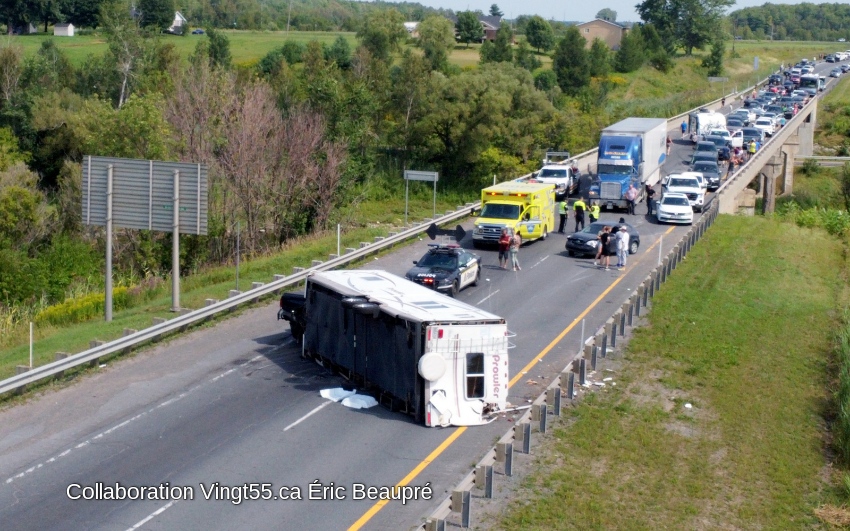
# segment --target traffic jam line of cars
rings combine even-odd
[[[656,202],[657,221],[664,223],[693,223],[694,211],[701,212],[706,202],[705,194],[718,189],[730,162],[733,158],[745,156],[749,146],[754,141],[759,148],[771,137],[812,98],[825,88],[825,79],[814,73],[814,63],[805,59],[782,73],[771,75],[766,88],[744,101],[743,106],[725,115],[704,109],[690,115],[691,138],[694,142],[694,151],[689,163],[691,171],[674,173],[666,176],[662,181],[662,197]],[[828,55],[825,61],[834,63],[850,59],[850,50]],[[831,70],[830,77],[838,77],[850,70],[850,64],[843,64]]]

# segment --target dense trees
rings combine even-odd
[[[175,16],[175,4],[174,0],[139,0],[137,7],[141,15],[140,22],[142,26],[161,31],[166,29],[171,26]]]
[[[615,22],[617,17],[617,12],[609,8],[604,8],[597,12],[596,17],[598,19],[606,20],[611,22]]]
[[[557,77],[558,84],[565,94],[577,95],[581,89],[590,83],[590,73],[589,56],[585,47],[586,41],[575,26],[568,28],[565,35],[557,44],[553,57],[553,69]]]
[[[694,49],[701,49],[711,42],[715,36],[719,34],[721,26],[720,21],[726,8],[734,4],[734,0],[645,0],[636,6],[637,11],[643,21],[653,25],[662,40],[667,51],[671,52],[678,46],[684,48],[686,54],[690,55]]]
[[[432,70],[441,70],[446,69],[449,51],[455,46],[454,28],[452,24],[447,18],[440,16],[434,15],[428,17],[418,25],[418,31],[419,36],[418,45],[423,50],[425,58],[429,61]]]
[[[767,3],[759,7],[750,7],[734,11],[729,16],[733,31],[745,38],[785,40],[809,40],[832,41],[842,38],[850,40],[850,5],[843,3],[825,3],[819,4],[807,3],[787,5]]]

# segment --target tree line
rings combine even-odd
[[[850,39],[850,5],[843,3],[826,3],[820,4],[804,3],[791,5],[767,3],[761,6],[741,9],[729,14],[730,31],[736,36],[746,39],[760,39],[816,41],[836,41],[840,39]]]
[[[58,301],[78,286],[98,286],[104,246],[102,229],[83,226],[80,216],[82,156],[96,155],[206,163],[210,169],[209,236],[186,236],[181,247],[181,267],[185,272],[234,259],[236,227],[240,226],[243,253],[267,253],[302,235],[324,230],[340,221],[346,207],[399,190],[400,167],[439,171],[447,188],[476,192],[496,175],[504,179],[533,170],[546,148],[580,151],[593,147],[601,128],[620,117],[607,114],[604,99],[613,85],[613,71],[630,72],[649,62],[654,68],[668,69],[672,58],[654,24],[636,25],[615,54],[598,40],[588,49],[576,27],[566,28],[560,37],[546,20],[532,17],[519,44],[509,24],[502,24],[494,41],[480,45],[480,67],[466,70],[448,62],[457,38],[479,40],[478,32],[463,33],[461,12],[456,26],[442,15],[425,16],[418,28],[419,38],[412,42],[404,27],[405,15],[396,9],[372,10],[360,21],[355,47],[342,35],[331,44],[285,41],[251,67],[232,66],[227,35],[211,27],[186,61],[155,27],[146,27],[120,2],[102,3],[97,20],[108,46],[102,55],[91,55],[76,69],[52,41],[45,41],[36,54],[26,58],[12,40],[0,44],[0,305]],[[166,275],[170,269],[170,234],[120,229],[116,239],[114,265],[128,279]],[[553,68],[541,68],[540,54],[552,49]]]

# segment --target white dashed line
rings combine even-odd
[[[538,262],[531,266],[531,268],[533,268],[539,265],[549,257],[551,255],[546,255],[538,261]]]
[[[491,293],[486,297],[478,302],[477,304],[479,305],[484,302],[490,298],[494,295],[498,293],[499,293],[500,290],[497,289],[496,291]]]
[[[178,502],[174,501],[171,501],[151,514],[128,529],[127,531],[132,531],[137,529],[172,506]]]
[[[12,483],[15,479],[19,479],[31,473],[49,463],[53,463],[58,459],[66,456],[72,452],[72,450],[83,448],[95,441],[157,410],[172,404],[184,398],[190,394],[201,388],[205,384],[201,384],[165,401],[150,409],[118,424],[96,435],[91,438],[76,445],[47,460],[9,478],[4,482],[7,484]],[[246,366],[251,363],[264,357],[263,355],[258,355],[246,362],[242,363],[239,367],[233,368],[211,379],[208,383],[212,383]],[[171,504],[169,504],[160,510],[166,510]],[[140,525],[148,520],[145,520],[136,525]]]
[[[291,424],[284,428],[283,432],[287,431],[296,426],[328,405],[334,403],[334,402],[330,400],[318,406]]]

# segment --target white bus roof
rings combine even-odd
[[[381,311],[395,317],[400,317],[419,322],[454,323],[474,322],[503,323],[505,319],[382,270],[338,270],[312,273],[308,278],[309,281],[326,287],[343,295],[365,298],[380,305]]]

